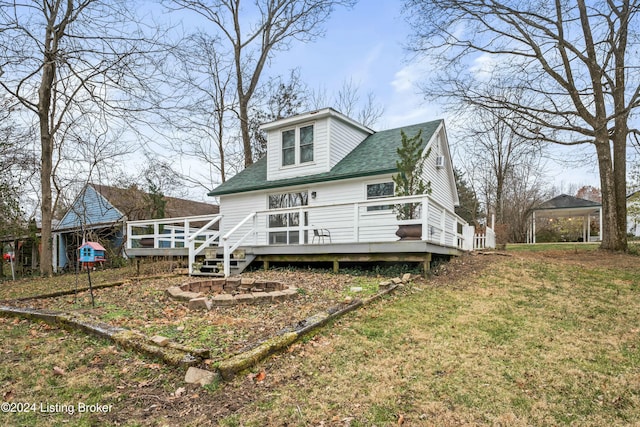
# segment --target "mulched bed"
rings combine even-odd
[[[183,276],[139,281],[133,280],[119,286],[94,290],[95,307],[91,306],[90,293],[86,292],[58,297],[14,302],[10,305],[67,312],[78,312],[88,317],[117,326],[138,330],[149,336],[162,335],[186,346],[211,349],[212,360],[219,360],[247,349],[305,318],[336,305],[344,299],[351,286],[361,286],[363,280],[378,284],[383,278],[364,278],[347,275],[304,271],[266,271],[244,273],[243,276],[277,281],[300,288],[296,298],[272,304],[240,305],[225,307],[216,307],[209,311],[192,311],[187,308],[187,303],[170,299],[165,292],[168,287],[178,285],[190,280],[202,280]]]

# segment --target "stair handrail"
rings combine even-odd
[[[212,226],[219,221],[222,217],[222,215],[217,215],[212,219],[205,225],[192,234],[189,235],[188,240],[190,242],[191,242],[200,235],[206,231]]]
[[[231,247],[229,243],[229,238],[239,229],[249,221],[255,218],[258,213],[254,211],[245,217],[242,221],[237,224],[228,232],[222,236],[223,248],[224,248],[223,271],[225,277],[228,277],[230,273],[230,259],[231,253],[236,250],[239,246],[244,240],[255,232],[255,222],[253,228],[243,236]]]
[[[217,239],[221,231],[218,231],[208,236],[204,242],[196,248],[196,238],[208,231],[215,224],[221,220],[222,215],[217,215],[206,224],[192,234],[189,235],[187,239],[188,243],[188,267],[189,275],[192,275],[196,256],[204,250],[210,244]],[[188,218],[185,218],[185,228],[188,228]]]

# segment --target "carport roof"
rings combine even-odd
[[[594,214],[598,213],[602,205],[599,203],[584,199],[579,198],[564,194],[562,194],[547,201],[538,206],[534,211],[537,215],[557,217],[584,216],[590,214]]]

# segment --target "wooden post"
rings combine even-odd
[[[264,261],[263,262],[263,268],[265,271],[269,270],[269,262],[270,261],[266,260]]]
[[[333,271],[334,273],[338,273],[339,271],[339,261],[336,259],[334,259],[333,262]]]
[[[423,275],[426,279],[428,277],[430,270],[430,264],[432,256],[432,254],[431,253],[427,253],[425,256],[423,263]]]

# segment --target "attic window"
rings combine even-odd
[[[311,125],[300,128],[300,163],[304,163],[313,161],[314,157],[313,153],[314,135],[314,130],[313,125]]]
[[[295,164],[295,128],[290,130],[284,131],[282,133],[282,165],[285,166]]]
[[[282,166],[287,166],[304,163],[313,162],[314,158],[314,125],[307,125],[293,129],[289,129],[282,132]]]

